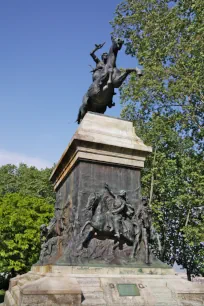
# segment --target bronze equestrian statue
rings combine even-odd
[[[78,113],[77,122],[80,123],[84,116],[89,111],[100,113],[104,113],[108,107],[110,108],[115,105],[112,101],[114,93],[115,95],[114,89],[120,87],[130,73],[134,72],[139,76],[143,75],[142,74],[141,70],[137,68],[121,69],[123,70],[118,69],[116,65],[116,61],[118,52],[122,47],[123,43],[122,39],[111,37],[112,41],[112,44],[110,48],[109,53],[103,53],[101,62],[95,54],[96,49],[97,50],[103,47],[104,43],[99,45],[95,45],[95,48],[90,54],[96,63],[96,68],[92,70],[93,74],[93,82],[86,93],[83,98],[82,104],[80,108]]]

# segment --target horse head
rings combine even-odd
[[[122,46],[124,42],[122,39],[114,37],[115,36],[111,36],[112,43],[113,45],[112,46],[114,51],[118,51],[121,50]]]

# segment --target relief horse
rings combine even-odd
[[[114,229],[111,223],[111,214],[108,210],[106,203],[105,196],[101,195],[91,194],[88,201],[86,208],[88,211],[92,210],[92,215],[91,219],[87,221],[81,229],[80,236],[82,236],[87,226],[90,226],[88,231],[86,232],[78,249],[79,250],[83,249],[84,246],[87,246],[90,241],[94,238],[95,234],[101,234],[110,238],[116,240],[116,245],[115,243],[114,250],[118,246],[121,239],[129,243],[133,246],[131,257],[132,258],[136,255],[137,242],[138,238],[137,235],[138,229],[136,231],[137,225],[129,219],[122,220],[121,225],[121,233],[120,237],[115,237]]]

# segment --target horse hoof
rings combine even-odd
[[[136,72],[138,76],[142,76],[143,74],[141,69],[137,68],[136,67]]]

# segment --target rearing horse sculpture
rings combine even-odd
[[[133,72],[137,73],[140,77],[142,75],[141,71],[137,68],[123,69],[123,72],[116,67],[116,62],[118,51],[122,48],[123,42],[121,39],[116,39],[112,37],[112,44],[108,54],[108,59],[106,64],[99,77],[92,83],[87,92],[84,96],[81,107],[80,107],[77,119],[77,122],[80,123],[86,113],[86,112],[90,111],[100,113],[104,113],[108,107],[106,106],[111,107],[115,105],[112,101],[114,93],[114,88],[119,88],[125,80],[128,75]]]

